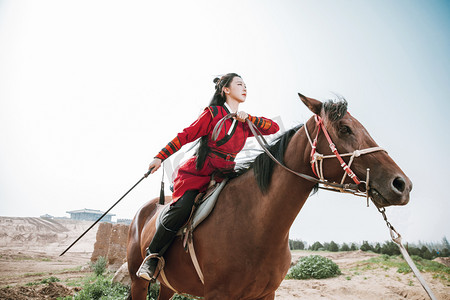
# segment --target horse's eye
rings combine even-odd
[[[339,128],[339,132],[342,134],[351,134],[352,132],[350,128],[350,127],[344,125]]]

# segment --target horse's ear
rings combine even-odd
[[[320,115],[322,108],[323,103],[321,101],[311,98],[306,97],[303,95],[299,93],[298,94],[303,103],[315,114]]]

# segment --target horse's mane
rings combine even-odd
[[[245,173],[251,169],[253,169],[258,186],[263,193],[267,192],[269,187],[274,167],[276,163],[265,153],[263,152],[254,159],[253,161],[247,162],[237,168],[231,177],[237,177]],[[276,159],[282,163],[284,163],[284,155],[288,145],[292,137],[304,124],[300,124],[286,131],[272,142],[268,149]],[[338,100],[329,100],[323,104],[324,113],[326,114],[329,120],[333,122],[337,121],[343,117],[347,111],[347,101],[342,97],[338,95]],[[316,185],[313,190],[313,194],[318,191],[318,186]]]

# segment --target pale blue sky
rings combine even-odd
[[[236,72],[242,75],[248,86],[248,99],[241,109],[253,114],[277,118],[286,129],[312,116],[298,99],[297,92],[322,100],[333,98],[333,92],[343,95],[349,101],[349,109],[366,127],[378,143],[387,150],[414,183],[410,204],[404,207],[388,208],[388,216],[406,241],[439,241],[445,235],[450,238],[450,201],[446,187],[450,144],[447,131],[449,127],[450,65],[450,2],[444,1],[90,1],[0,1],[0,215],[13,216],[66,215],[64,211],[85,208],[106,210],[141,177],[152,157],[181,129],[191,123],[208,103],[213,92],[212,79],[218,74]],[[366,208],[363,199],[323,191],[308,200],[292,227],[291,237],[309,241],[382,241],[390,239],[383,220],[374,207]],[[136,210],[148,199],[158,195],[160,176],[160,172],[144,182],[113,211],[119,218],[132,218]],[[172,165],[185,157],[181,152],[170,160]]]

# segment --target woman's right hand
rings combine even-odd
[[[157,171],[160,167],[162,162],[162,160],[158,158],[156,158],[150,163],[149,167],[149,171],[151,171],[150,175],[151,174],[152,174]]]

